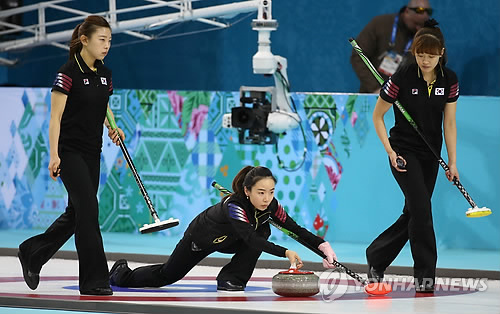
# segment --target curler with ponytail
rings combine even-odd
[[[83,46],[83,45],[80,39],[81,36],[84,35],[89,38],[99,27],[103,27],[111,29],[111,27],[107,21],[101,16],[93,15],[89,15],[84,21],[84,22],[77,25],[74,30],[69,44],[70,49],[69,54],[69,59],[74,58],[75,54],[80,52]]]
[[[232,183],[232,187],[233,193],[238,195],[242,197],[245,197],[244,188],[244,183],[246,176],[255,168],[252,166],[244,166],[246,167],[242,168],[234,178]]]
[[[414,55],[419,52],[434,54],[439,54],[445,46],[445,41],[444,36],[438,26],[440,24],[434,19],[430,19],[424,23],[424,27],[419,30],[415,35],[414,40],[410,49],[413,54]],[[444,53],[440,60],[439,64],[442,66],[446,65],[447,61],[447,54],[445,49]]]
[[[233,195],[235,194],[241,197],[245,198],[246,196],[244,190],[245,186],[249,190],[259,181],[264,178],[272,178],[276,184],[277,181],[270,169],[260,166],[255,167],[251,166],[246,166],[240,170],[234,178],[232,184]],[[228,195],[223,198],[223,202],[229,195]]]

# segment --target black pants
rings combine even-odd
[[[98,209],[97,192],[99,183],[100,163],[100,157],[98,153],[91,157],[73,152],[61,152],[60,177],[68,193],[68,205],[64,213],[59,216],[44,233],[35,236],[24,241],[19,247],[28,261],[28,267],[34,271],[40,271],[42,267],[74,233],[75,243],[79,261],[79,282],[80,290],[88,290],[93,288],[109,286],[107,261],[104,251],[98,219]]]
[[[235,283],[245,286],[251,277],[257,261],[261,254],[262,250],[252,248],[247,245],[243,240],[239,240],[227,245],[222,249],[213,249],[197,250],[193,245],[193,241],[188,230],[177,245],[166,263],[140,267],[133,270],[129,269],[120,273],[115,280],[117,286],[124,287],[159,287],[171,284],[181,279],[195,266],[202,260],[209,255],[217,251],[223,253],[234,254],[230,262],[223,267],[217,276],[217,280],[229,280]],[[270,234],[269,228],[260,228],[256,231],[267,239]]]
[[[414,262],[414,278],[420,282],[424,280],[434,282],[437,259],[436,241],[433,226],[431,206],[431,199],[435,184],[439,165],[435,159],[422,159],[411,153],[401,153],[407,162],[407,172],[399,172],[391,166],[391,170],[405,197],[405,205],[403,209],[403,213],[396,222],[376,238],[366,250],[367,261],[377,270],[385,270],[397,256],[408,240],[410,241],[411,251]]]

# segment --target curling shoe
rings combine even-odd
[[[17,254],[22,267],[22,270],[25,283],[27,284],[30,289],[34,290],[38,287],[39,283],[39,273],[34,271],[28,267],[28,261],[20,248]]]
[[[109,273],[109,281],[110,285],[117,286],[119,276],[122,271],[128,268],[128,264],[126,260],[124,259],[120,259],[115,262],[111,269]]]
[[[384,271],[376,270],[372,265],[368,264],[368,274],[367,272],[369,282],[382,282],[384,277]]]
[[[423,284],[415,287],[416,292],[419,293],[434,293],[434,285],[430,284]]]
[[[238,284],[228,280],[217,280],[217,290],[228,291],[244,291],[244,286],[240,284]]]
[[[94,288],[86,290],[80,290],[80,294],[83,295],[103,295],[107,296],[109,295],[113,295],[113,290],[109,287],[101,287],[97,288]]]
[[[429,280],[425,280],[417,279],[415,281],[415,291],[418,293],[433,293],[434,291],[434,286],[433,281]]]

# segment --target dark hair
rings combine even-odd
[[[247,166],[242,168],[234,178],[232,184],[233,193],[242,197],[245,197],[244,188],[245,186],[249,191],[259,180],[266,178],[272,178],[276,184],[277,181],[270,170],[268,168],[260,166],[255,167],[251,166]]]
[[[438,21],[431,19],[426,21],[423,28],[416,32],[411,48],[412,55],[416,55],[417,53],[440,54],[445,47],[445,42],[443,34],[438,26]],[[443,56],[440,60],[440,64],[443,66],[447,63],[446,48]]]
[[[69,59],[72,59],[76,53],[80,52],[83,46],[80,40],[80,36],[84,35],[90,38],[93,33],[100,27],[104,27],[111,30],[109,23],[101,16],[94,15],[90,15],[85,19],[83,23],[78,24],[74,29],[70,43]]]

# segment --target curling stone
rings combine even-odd
[[[272,279],[272,288],[273,292],[281,296],[288,297],[307,297],[316,295],[319,291],[319,277],[312,272],[300,271],[294,268],[290,268],[290,269],[286,271],[282,271],[275,275]]]

